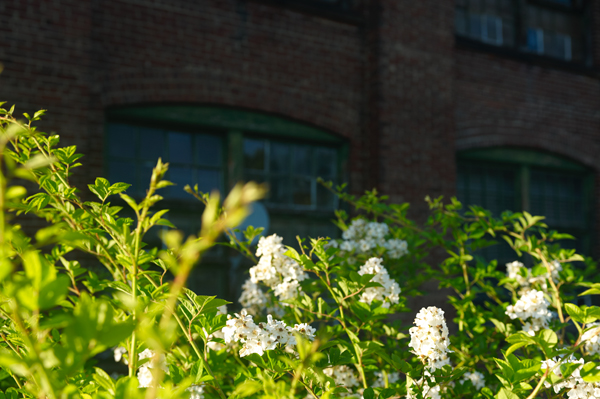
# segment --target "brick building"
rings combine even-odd
[[[551,225],[579,234],[581,247],[590,253],[597,248],[599,165],[595,160],[600,153],[600,96],[598,72],[600,61],[600,0],[199,0],[9,0],[0,2],[0,87],[1,99],[16,104],[19,112],[49,109],[41,128],[61,132],[65,143],[76,144],[85,157],[77,180],[80,187],[97,175],[128,181],[141,193],[152,161],[160,155],[172,163],[171,179],[179,183],[198,182],[203,189],[226,188],[239,179],[267,180],[273,189],[266,205],[271,217],[271,230],[286,234],[332,234],[328,221],[336,202],[313,182],[316,175],[347,183],[353,193],[376,187],[395,201],[411,201],[414,217],[425,215],[424,195],[454,195],[499,211],[509,208],[547,214]],[[194,229],[197,218],[189,218],[198,208],[177,191],[169,193],[174,222]]]

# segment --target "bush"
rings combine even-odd
[[[283,246],[277,234],[260,238],[256,250],[251,244],[262,230],[248,227],[241,241],[233,230],[245,217],[250,203],[261,198],[264,188],[252,183],[235,187],[222,204],[217,193],[205,194],[186,186],[187,191],[205,204],[199,236],[184,237],[173,228],[161,235],[165,249],[149,248],[143,238],[153,226],[171,226],[164,210],[152,210],[161,199],[159,191],[172,183],[162,179],[169,166],[158,160],[145,198],[139,202],[125,194],[129,185],[99,178],[87,188],[98,200],[84,202],[69,180],[80,156],[74,146],[59,148],[59,136],[40,133],[32,124],[44,114],[41,110],[22,123],[12,116],[13,109],[0,109],[0,265],[1,303],[0,398],[305,398],[362,397],[366,399],[400,397],[489,398],[600,397],[600,373],[597,362],[600,307],[576,305],[577,295],[600,294],[600,285],[594,282],[595,263],[556,243],[571,237],[549,230],[540,216],[506,212],[498,219],[475,205],[464,210],[457,200],[427,199],[432,214],[422,226],[407,218],[408,204],[389,204],[374,191],[357,198],[323,183],[363,214],[350,220],[344,212],[336,212],[343,239],[315,238],[300,240],[297,249]],[[226,300],[196,294],[184,285],[192,269],[206,251],[218,243],[235,248],[254,262],[239,301],[244,308],[237,313],[227,312]],[[421,294],[421,284],[432,279],[453,292],[448,299],[456,331],[450,335],[444,312],[424,296],[412,328],[395,315],[409,311],[406,300]],[[481,257],[481,249],[501,241],[513,249],[518,260],[505,266]],[[16,222],[22,213],[34,214],[49,222],[30,239]],[[108,375],[117,364],[100,359],[110,350],[126,375]],[[28,197],[21,179],[36,183],[41,190]],[[136,219],[120,216],[122,209],[109,201],[128,206]],[[91,255],[103,267],[100,271],[94,262],[79,263]],[[217,242],[223,232],[230,242]]]

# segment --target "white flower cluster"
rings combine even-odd
[[[519,292],[521,295],[531,290],[531,286],[538,283],[540,288],[544,291],[548,290],[547,283],[547,278],[552,278],[556,284],[559,280],[559,273],[562,269],[561,263],[555,260],[548,263],[550,269],[550,273],[546,273],[538,276],[533,276],[531,269],[527,268],[524,264],[518,261],[514,261],[506,264],[506,273],[508,278],[515,279],[521,288]]]
[[[368,222],[364,219],[353,219],[348,229],[342,233],[343,241],[340,243],[331,240],[330,245],[337,247],[344,251],[359,253],[366,253],[378,247],[385,248],[389,257],[393,259],[398,259],[408,253],[407,242],[399,239],[386,239],[385,237],[389,232],[389,228],[386,223]]]
[[[593,327],[586,330],[582,336],[581,339],[584,344],[584,348],[586,352],[590,355],[600,354],[600,323],[597,322],[588,324],[588,327]]]
[[[230,316],[226,326],[222,330],[224,337],[225,343],[240,342],[244,345],[239,352],[242,357],[255,353],[262,356],[266,350],[274,350],[278,344],[286,348],[294,349],[296,342],[294,333],[302,334],[309,340],[314,340],[316,330],[306,323],[296,324],[293,328],[288,326],[282,321],[274,320],[270,314],[267,318],[267,323],[261,323],[255,324],[251,315],[248,315],[246,311],[242,310],[239,314],[235,314],[235,319]]]
[[[444,311],[436,307],[427,307],[420,310],[415,319],[415,323],[416,327],[411,327],[409,331],[411,338],[409,346],[413,348],[415,354],[420,358],[423,363],[427,365],[434,371],[450,363],[447,354],[449,345],[448,330],[444,317]]]
[[[267,297],[258,285],[248,278],[242,286],[242,291],[239,300],[240,303],[248,313],[256,315],[264,308],[267,303]]]
[[[485,379],[483,374],[477,371],[473,371],[475,372],[466,372],[463,376],[463,378],[459,381],[464,384],[466,381],[470,381],[477,390],[481,390],[485,385]]]
[[[309,277],[303,270],[297,262],[285,255],[286,250],[282,243],[282,238],[275,234],[267,237],[261,237],[258,244],[256,255],[260,257],[258,264],[254,266],[250,269],[250,279],[244,284],[240,303],[246,308],[261,308],[266,302],[266,297],[260,288],[257,284],[261,282],[273,290],[274,294],[281,300],[291,299],[298,295],[300,288],[299,282],[304,280]]]
[[[360,301],[366,303],[371,304],[374,300],[383,301],[382,307],[389,308],[390,304],[397,304],[399,300],[399,294],[401,290],[397,282],[391,279],[386,269],[382,264],[382,258],[371,258],[362,266],[358,272],[359,275],[374,274],[374,276],[371,281],[381,284],[383,287],[367,287],[361,295]]]
[[[376,372],[374,373],[377,378],[377,379],[371,386],[371,387],[376,388],[384,388],[385,386],[385,380],[384,376],[382,372]],[[397,372],[388,372],[387,374],[388,384],[393,384],[400,380],[400,374]]]
[[[138,371],[137,376],[139,383],[139,388],[146,388],[152,386],[153,378],[151,369],[153,368],[153,363],[152,358],[156,355],[151,349],[146,349],[138,354],[138,360],[149,359],[151,360],[139,367]],[[168,374],[169,372],[166,364],[166,360],[164,354],[161,354],[158,365],[164,372]]]
[[[581,378],[580,371],[584,365],[584,360],[580,359],[578,360],[572,356],[557,367],[552,372],[560,378],[564,378],[562,371],[563,366],[569,363],[579,363],[580,365],[571,375],[564,380],[553,385],[555,393],[559,393],[562,389],[568,389],[567,393],[567,397],[572,399],[587,398],[600,398],[600,383],[590,383],[586,382]],[[555,358],[542,362],[541,370],[552,369],[560,360],[559,358]],[[546,388],[550,388],[552,385],[546,380],[544,384]]]
[[[548,309],[549,303],[544,297],[543,291],[531,290],[522,295],[515,305],[509,305],[505,313],[512,319],[518,318],[524,322],[523,331],[527,332],[529,335],[534,336],[536,332],[542,329],[548,328],[548,323],[553,314]]]
[[[431,388],[426,380],[421,379],[416,382],[416,385],[421,387],[421,390],[423,394],[423,398],[442,399],[441,393],[441,389],[440,385],[435,385]],[[414,386],[407,390],[407,399],[413,399],[417,398],[416,394],[419,389]],[[431,377],[432,382],[435,382],[435,378]],[[424,373],[428,376],[430,376],[429,372]]]
[[[197,385],[193,384],[185,390],[190,393],[190,399],[204,399],[204,386],[202,385]]]
[[[128,365],[128,360],[123,355],[127,354],[128,350],[124,347],[120,346],[119,347],[115,347],[113,350],[113,354],[115,362],[119,363],[122,359],[124,364]]]
[[[327,368],[323,370],[324,374],[334,379],[336,386],[340,386],[346,388],[351,388],[359,386],[359,382],[354,371],[349,366],[345,365],[340,365]],[[346,394],[342,394],[339,396],[353,396],[352,392]]]

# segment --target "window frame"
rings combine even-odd
[[[349,143],[347,139],[306,123],[279,116],[251,110],[210,105],[170,104],[159,105],[140,105],[115,107],[107,109],[104,137],[104,172],[108,173],[108,123],[121,123],[176,131],[216,135],[223,137],[224,148],[222,153],[223,171],[223,188],[226,193],[237,183],[244,180],[243,157],[243,137],[265,139],[292,143],[335,148],[337,157],[337,183],[347,180],[346,162],[349,150]],[[265,204],[270,213],[305,215],[307,211],[311,217],[331,218],[334,208],[330,210],[276,206]],[[190,201],[179,199],[167,199],[167,204],[172,203],[185,207]]]
[[[337,153],[337,178],[339,182],[348,180],[346,169],[349,149],[349,143],[347,139],[311,125],[307,123],[251,110],[208,105],[172,104],[140,105],[113,107],[105,111],[103,165],[106,176],[109,165],[109,155],[108,128],[110,123],[122,123],[142,127],[160,128],[169,131],[186,132],[217,135],[223,138],[222,169],[223,189],[227,192],[244,177],[243,160],[243,145],[244,137],[262,137],[278,141],[286,141],[292,143],[311,144],[335,148]],[[327,210],[319,209],[294,209],[265,204],[271,217],[271,225],[288,226],[297,226],[304,220],[303,231],[311,231],[318,229],[321,236],[321,225],[334,226],[331,222],[335,208]],[[226,248],[222,246],[217,246],[206,254],[196,272],[200,275],[212,275],[212,271],[217,267],[222,278],[220,289],[227,291],[219,294],[234,300],[235,286],[241,268],[239,259],[228,258]],[[187,212],[201,213],[204,207],[199,201],[187,200],[180,198],[166,198],[162,203],[164,208],[171,209],[169,213],[176,217]],[[116,198],[112,201],[117,205],[127,207],[123,200]],[[288,243],[293,246],[296,237],[287,237]],[[151,244],[161,245],[157,242]]]

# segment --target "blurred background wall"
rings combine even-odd
[[[586,254],[598,255],[598,175],[600,148],[600,99],[598,67],[600,60],[600,0],[52,0],[5,0],[0,3],[0,100],[17,104],[17,113],[48,109],[40,129],[61,132],[64,144],[75,144],[85,156],[75,182],[87,196],[85,186],[96,175],[132,183],[131,194],[142,195],[149,179],[149,171],[158,156],[171,163],[170,178],[179,186],[165,193],[173,222],[191,233],[198,228],[201,207],[180,190],[185,183],[197,183],[202,190],[229,189],[236,181],[252,179],[270,183],[271,193],[263,205],[269,216],[269,230],[284,236],[290,245],[295,235],[338,236],[330,221],[338,201],[316,183],[316,176],[348,185],[353,194],[375,187],[394,201],[411,201],[411,215],[422,220],[427,212],[424,196],[457,196],[466,203],[482,205],[495,212],[524,210],[546,215],[549,226],[578,235],[575,246]],[[197,275],[197,283],[213,293],[233,295],[240,261],[232,260],[217,250],[212,265]],[[501,248],[490,254],[502,258]]]

